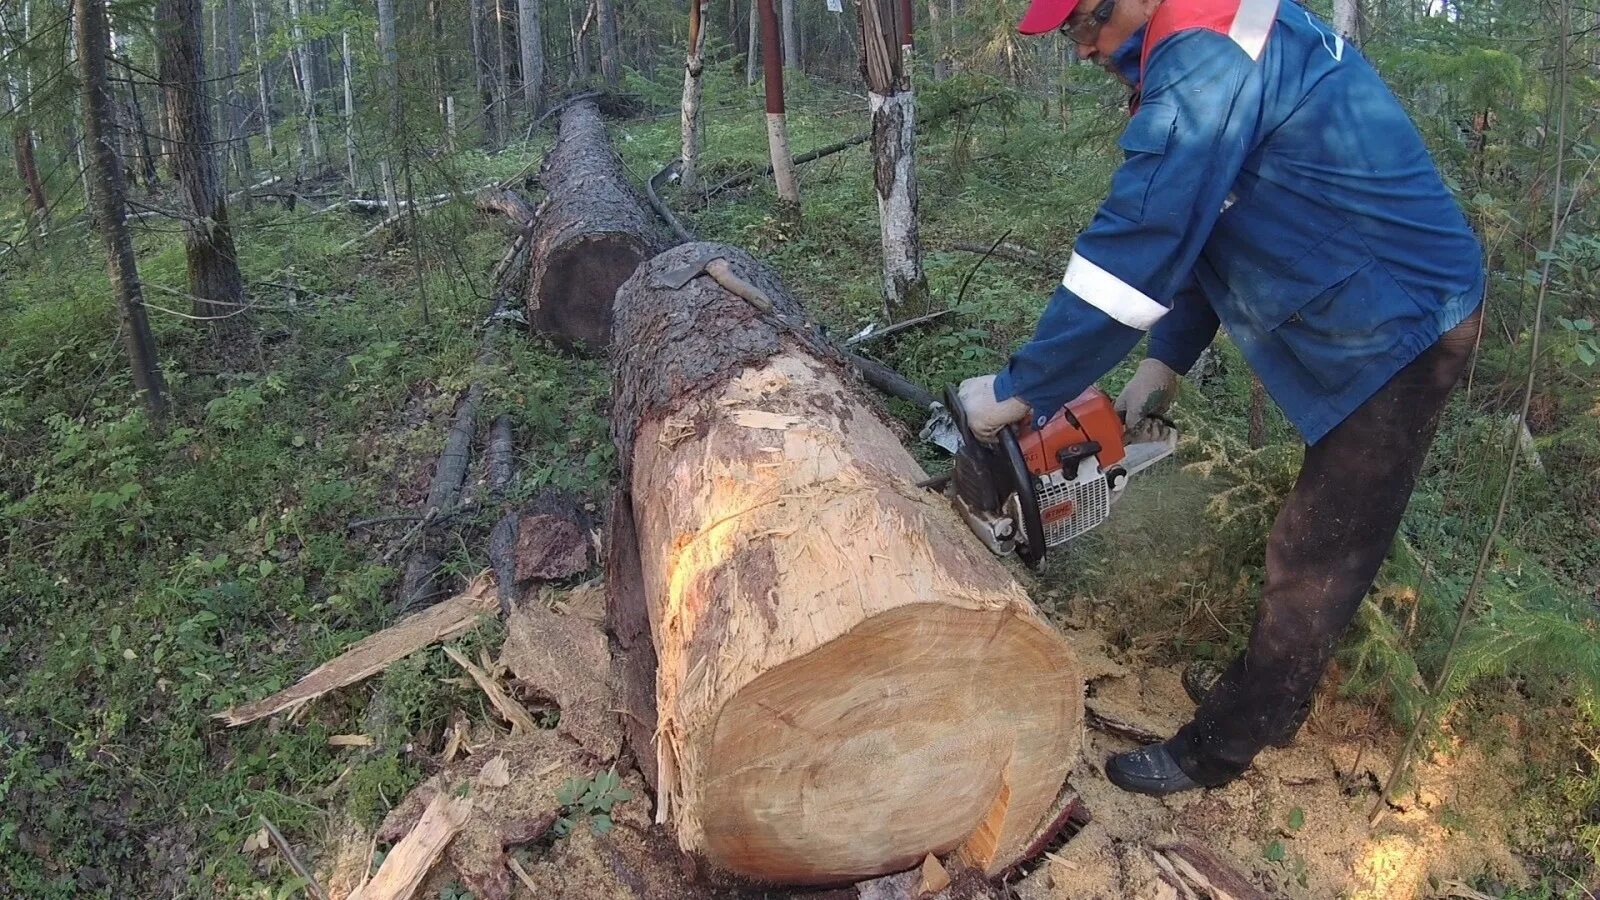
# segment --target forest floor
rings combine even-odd
[[[330,694],[293,719],[224,730],[210,714],[278,689],[384,624],[411,522],[352,528],[353,521],[417,510],[458,395],[474,379],[486,384],[484,421],[506,412],[516,428],[521,473],[512,501],[555,484],[602,508],[615,472],[604,365],[530,340],[501,341],[491,366],[476,364],[489,271],[508,243],[506,227],[455,204],[427,213],[410,241],[384,233],[343,251],[374,219],[260,203],[235,215],[260,343],[246,359],[218,358],[189,322],[159,314],[156,328],[178,412],[166,429],[153,428],[131,402],[97,246],[81,232],[0,264],[0,370],[20,375],[0,385],[0,525],[7,534],[0,585],[0,862],[8,897],[288,896],[296,881],[278,853],[259,839],[265,815],[305,858],[330,866],[351,823],[373,830],[427,776],[461,716],[483,739],[495,728],[489,703],[437,646],[398,662],[368,684]],[[1074,782],[1095,820],[1014,886],[1021,897],[1139,896],[1153,865],[1139,850],[1178,837],[1202,838],[1260,886],[1288,897],[1592,897],[1600,836],[1600,717],[1591,688],[1600,543],[1593,507],[1600,462],[1600,391],[1581,369],[1551,372],[1529,420],[1545,469],[1526,472],[1468,650],[1476,655],[1416,776],[1377,830],[1364,823],[1427,673],[1436,666],[1498,486],[1502,422],[1516,401],[1518,310],[1495,318],[1469,394],[1453,406],[1401,539],[1301,739],[1228,789],[1162,802],[1114,793],[1098,771],[1104,755],[1129,744],[1092,730]],[[1270,410],[1264,450],[1246,445],[1250,377],[1226,345],[1218,368],[1179,401],[1184,443],[1168,473],[1138,483],[1107,526],[1024,579],[1040,607],[1100,661],[1090,700],[1165,733],[1188,714],[1175,674],[1187,660],[1227,658],[1247,635],[1266,528],[1297,467],[1299,447],[1287,422]],[[1115,105],[1040,116],[1031,102],[988,108],[927,133],[921,146],[923,237],[934,300],[957,309],[946,323],[871,347],[911,379],[935,387],[996,369],[1027,332],[1058,274],[992,257],[961,291],[978,256],[953,245],[1007,239],[1060,258],[1092,213],[1114,162]],[[877,224],[864,148],[807,166],[801,220],[775,217],[768,187],[722,196],[703,209],[671,196],[702,236],[744,246],[770,263],[836,336],[878,320]],[[713,73],[708,143],[709,184],[765,156],[758,98]],[[797,151],[839,139],[864,122],[864,100],[819,89],[797,91],[790,130]],[[535,167],[548,137],[491,156],[468,152],[421,166],[425,190],[475,186]],[[151,302],[182,309],[183,255],[175,226],[146,223],[137,239]],[[676,113],[618,123],[612,138],[639,182],[676,153]],[[445,567],[460,582],[484,568],[489,511],[458,521]],[[597,837],[580,828],[527,860],[548,873],[576,872]],[[395,729],[366,748],[328,739],[360,730],[373,694],[382,693]],[[469,659],[501,646],[506,626],[492,621],[452,642]],[[618,824],[646,815],[639,797],[619,804]],[[1521,271],[1496,283],[1510,311]],[[670,89],[634,86],[670,110]],[[917,412],[891,401],[889,411],[914,428]],[[441,900],[468,896],[449,881],[434,887]],[[1113,392],[1129,372],[1124,366],[1101,385]]]

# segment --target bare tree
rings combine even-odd
[[[754,85],[757,79],[759,53],[758,46],[759,22],[760,18],[758,7],[761,0],[751,0],[748,26],[746,72],[746,83],[747,87]]]
[[[485,0],[471,0],[472,46],[484,127],[485,143],[490,146],[497,146],[502,142],[500,128],[501,111],[498,107],[498,70],[491,56],[490,29],[496,26],[489,19]]]
[[[122,319],[122,333],[135,381],[153,418],[164,418],[167,404],[164,381],[159,368],[153,335],[149,326],[125,212],[126,188],[110,131],[113,126],[114,103],[105,65],[110,50],[104,0],[73,0],[77,27],[74,43],[83,93],[82,116],[87,151],[92,159],[91,196],[94,224],[101,233],[107,257],[109,277]]]
[[[225,88],[222,99],[223,114],[221,124],[225,132],[235,173],[247,178],[253,167],[245,127],[244,105],[242,101],[237,77],[241,64],[241,53],[239,45],[239,21],[237,0],[225,0],[221,13],[224,19],[222,31],[223,57],[220,66]]]
[[[263,19],[259,0],[251,0],[251,19],[252,37],[256,68],[260,118],[265,147],[270,158],[275,158],[275,152],[267,60],[262,46]]]
[[[617,87],[621,84],[620,38],[616,7],[614,0],[596,0],[597,22],[600,46],[600,64],[603,77],[608,86]]]
[[[690,0],[688,42],[685,69],[685,77],[681,109],[681,178],[684,191],[698,190],[698,172],[701,99],[703,88],[702,78],[706,12],[709,5],[708,0]]]
[[[211,320],[213,338],[220,341],[243,325],[244,291],[229,223],[228,211],[214,148],[208,86],[200,42],[202,20],[200,0],[159,0],[156,10],[158,67],[173,132],[172,167],[185,203],[184,231],[190,290],[195,315]]]
[[[781,17],[784,67],[797,72],[801,71],[800,50],[796,25],[796,12],[797,0],[776,0],[782,4]]]
[[[303,153],[309,155],[312,165],[319,166],[324,154],[317,119],[316,98],[317,90],[316,66],[312,47],[305,37],[302,22],[300,0],[288,0],[292,39],[295,44],[291,52],[297,65],[302,95],[304,138]]]
[[[801,201],[787,134],[782,61],[777,15],[773,7],[775,0],[757,0],[761,20],[762,56],[764,78],[766,115],[770,154],[775,182],[780,200],[791,208],[790,212],[797,212]]]
[[[530,115],[538,113],[542,94],[544,62],[542,28],[542,0],[518,0],[519,25],[521,52],[523,98]]]
[[[382,60],[380,69],[382,86],[389,106],[389,145],[391,150],[396,140],[403,136],[400,130],[403,113],[403,106],[398,87],[397,71],[398,53],[396,44],[397,34],[394,6],[394,0],[376,0],[379,21],[378,46]],[[390,215],[397,214],[400,208],[397,188],[388,150],[379,159],[380,176]]]
[[[1363,31],[1364,19],[1359,0],[1333,0],[1334,28],[1350,43],[1358,48],[1362,46],[1364,38]]]
[[[871,141],[874,158],[874,180],[880,216],[883,259],[883,288],[885,308],[891,318],[924,305],[928,288],[921,263],[917,224],[918,197],[915,158],[915,108],[910,73],[912,26],[910,0],[860,0],[858,5],[863,41],[863,74],[868,86],[871,117]]]
[[[355,109],[353,85],[353,64],[348,31],[341,31],[341,53],[344,114],[344,126],[348,179],[352,190],[359,190],[359,173],[356,141],[355,136]]]

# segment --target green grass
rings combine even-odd
[[[226,368],[191,323],[159,313],[154,320],[176,414],[155,429],[134,404],[98,249],[79,232],[4,270],[0,297],[0,531],[0,868],[21,897],[239,895],[281,889],[288,880],[238,850],[264,813],[296,841],[316,841],[336,809],[375,821],[422,773],[406,755],[329,749],[327,735],[359,729],[375,684],[345,689],[315,703],[303,721],[223,730],[209,714],[281,687],[383,623],[399,565],[383,562],[399,531],[349,531],[349,520],[416,508],[458,392],[479,377],[488,389],[483,421],[504,411],[517,423],[524,489],[554,483],[600,499],[615,476],[603,362],[567,358],[538,341],[504,340],[487,371],[475,364],[487,276],[507,236],[459,206],[427,214],[420,241],[371,240],[349,253],[337,249],[371,222],[343,212],[312,218],[263,205],[237,216],[246,278],[300,288],[258,286],[260,348]],[[1600,779],[1585,748],[1597,741],[1595,602],[1594,478],[1600,457],[1593,372],[1558,355],[1540,385],[1552,408],[1536,439],[1547,469],[1525,474],[1468,649],[1469,677],[1452,686],[1458,723],[1469,729],[1507,709],[1531,710],[1540,752],[1528,754],[1527,848],[1555,871],[1582,871],[1598,837]],[[1065,127],[1058,110],[1001,89],[1004,99],[922,136],[922,234],[932,295],[956,316],[871,350],[930,388],[995,370],[1028,334],[1055,276],[991,258],[957,297],[978,257],[951,245],[1009,238],[1059,259],[1092,213],[1115,161],[1115,93],[1088,94]],[[1172,474],[1048,572],[1037,593],[1055,613],[1086,597],[1137,597],[1109,611],[1108,630],[1123,645],[1156,643],[1166,660],[1225,656],[1247,630],[1269,522],[1299,460],[1293,432],[1274,414],[1269,449],[1244,447],[1250,381],[1238,354],[1224,344],[1222,376],[1182,400],[1185,471]],[[1346,649],[1350,688],[1407,716],[1419,674],[1434,671],[1483,533],[1501,465],[1494,429],[1510,408],[1525,351],[1491,330],[1470,397],[1457,398],[1405,527],[1405,539]],[[834,335],[882,320],[876,267],[878,231],[865,146],[805,167],[800,221],[777,218],[765,182],[699,210],[670,194],[703,237],[743,245],[767,260]],[[766,158],[760,101],[731,71],[711,71],[705,169],[712,183]],[[402,728],[434,736],[453,709],[483,714],[476,694],[440,681],[457,673],[436,649],[394,666],[378,681]],[[855,132],[865,121],[862,99],[812,85],[792,97],[791,138],[797,153]],[[417,165],[419,194],[523,173],[548,138],[492,156],[475,151]],[[667,114],[616,128],[616,147],[641,181],[676,154],[677,117]],[[152,285],[183,289],[182,242],[168,230],[139,234],[141,272]],[[482,545],[463,540],[446,565],[467,574],[484,565]],[[991,83],[948,84],[927,105],[1001,90]],[[671,104],[675,88],[634,79],[633,88]],[[1388,597],[1426,582],[1416,613]],[[1519,286],[1510,277],[1495,284],[1495,300],[1507,303]],[[184,300],[152,290],[151,301],[184,310]],[[1150,545],[1179,549],[1151,565]],[[1113,390],[1128,374],[1125,365],[1103,382]],[[494,645],[494,628],[467,639]],[[911,426],[917,411],[891,406]]]

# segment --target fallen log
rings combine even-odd
[[[503,214],[517,225],[525,227],[533,222],[536,214],[534,206],[520,193],[509,188],[496,185],[481,189],[474,196],[474,207],[480,211]]]
[[[609,341],[613,298],[618,287],[631,275],[636,267],[665,244],[609,143],[600,111],[592,99],[570,105],[562,114],[558,140],[544,161],[538,178],[548,194],[532,231],[527,306],[528,325],[567,346],[581,345],[590,349],[603,349]]]
[[[943,498],[915,487],[925,474],[852,384],[842,361],[816,339],[781,323],[804,320],[799,306],[767,268],[733,247],[689,243],[643,265],[618,293],[615,312],[613,430],[637,536],[645,612],[658,662],[656,747],[659,817],[675,824],[679,845],[733,871],[766,881],[819,884],[890,873],[952,849],[985,873],[1001,871],[1026,848],[1047,817],[1078,751],[1083,679],[1071,647],[1041,617],[1003,565],[976,542]],[[667,274],[711,253],[773,302],[773,316],[709,278],[694,278],[673,289]]]

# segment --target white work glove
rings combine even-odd
[[[990,375],[965,379],[958,389],[958,400],[964,410],[968,425],[977,439],[985,443],[994,443],[1002,428],[1026,418],[1030,415],[1029,406],[1019,398],[1014,397],[1003,400],[995,400],[994,383],[997,376]]]
[[[1114,409],[1122,418],[1126,427],[1132,431],[1144,420],[1151,417],[1164,417],[1178,393],[1179,375],[1164,363],[1152,358],[1146,358],[1140,362],[1135,374],[1114,401]]]

